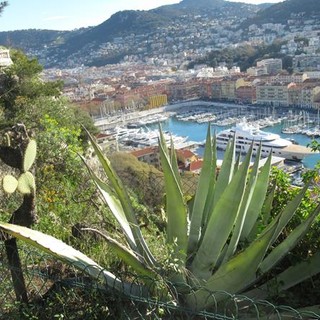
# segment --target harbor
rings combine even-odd
[[[209,122],[212,128],[212,131],[217,133],[235,124],[240,122],[245,118],[247,122],[257,127],[266,131],[278,134],[283,138],[294,142],[303,146],[307,146],[316,136],[309,136],[300,132],[291,132],[283,130],[288,128],[288,123],[293,124],[298,118],[302,116],[302,111],[294,112],[287,108],[258,107],[258,106],[230,104],[229,103],[194,101],[190,101],[153,110],[125,114],[121,116],[117,116],[118,121],[115,121],[115,116],[109,118],[108,129],[103,130],[105,124],[99,119],[100,128],[102,132],[109,132],[114,140],[126,149],[135,148],[141,148],[156,145],[159,127],[159,122],[166,135],[168,142],[172,136],[176,148],[190,148],[201,154],[201,149],[205,139]],[[320,154],[312,154],[305,157],[302,162],[303,166],[307,168],[313,168],[320,159]],[[317,128],[319,121],[318,114],[310,111],[306,113],[308,118],[308,129]]]

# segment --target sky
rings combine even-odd
[[[0,18],[0,31],[9,31],[27,29],[71,30],[83,27],[95,26],[105,21],[113,14],[122,10],[147,10],[164,5],[178,3],[182,0],[8,0],[9,4],[4,10]],[[283,0],[231,0],[234,2],[243,2],[255,4],[266,3],[275,3]]]

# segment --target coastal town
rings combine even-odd
[[[152,0],[30,1],[0,0],[0,159],[1,185],[0,234],[0,319],[117,319],[158,320],[195,319],[320,319],[320,0]]]
[[[205,15],[193,18],[181,16],[173,25],[161,28],[156,32],[118,37],[101,45],[98,50],[93,48],[75,59],[69,59],[64,66],[43,69],[42,76],[45,81],[61,80],[64,84],[63,93],[68,99],[91,115],[100,131],[97,139],[101,143],[142,155],[156,152],[157,137],[155,133],[146,132],[142,127],[153,122],[161,122],[173,116],[182,121],[194,121],[198,123],[210,123],[219,126],[233,125],[245,117],[247,121],[254,121],[254,125],[261,128],[283,122],[283,133],[299,133],[314,138],[319,136],[320,83],[320,21],[318,15],[306,20],[300,15],[292,14],[290,19],[281,23],[268,23],[243,25],[244,19],[236,14],[234,19],[213,18]],[[212,50],[248,46],[271,45],[280,39],[283,43],[277,53],[290,57],[292,63],[290,73],[282,58],[261,58],[245,70],[236,65],[230,66],[226,61],[212,67],[204,63],[194,63],[190,68],[190,62],[199,60]],[[119,63],[100,66],[88,66],[93,59],[109,54],[118,54],[130,47],[138,47],[137,53],[126,55]],[[199,141],[188,141],[182,137],[174,137],[177,150],[188,150],[192,158],[199,159],[191,150],[203,143]],[[4,67],[10,64],[9,49],[2,47],[1,52],[0,65]],[[40,60],[44,57],[42,52],[29,52],[29,54],[38,56]],[[191,23],[185,28],[187,19]],[[266,107],[269,111],[263,115]],[[189,159],[186,164],[194,162]],[[145,152],[140,150],[146,148]]]

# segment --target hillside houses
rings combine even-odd
[[[299,73],[290,74],[283,72],[275,75],[265,75],[258,77],[250,76],[246,74],[241,74],[220,78],[192,78],[181,81],[173,81],[161,82],[151,85],[142,83],[139,87],[132,89],[128,86],[116,87],[111,92],[108,88],[104,95],[100,92],[99,96],[90,98],[87,94],[85,99],[75,99],[78,103],[86,101],[87,108],[94,117],[99,117],[119,111],[132,110],[144,110],[152,108],[157,108],[170,103],[178,101],[197,99],[204,99],[216,101],[221,101],[234,102],[242,104],[250,104],[280,106],[287,106],[299,108],[318,108],[319,100],[320,78],[307,73]],[[78,92],[85,92],[77,89],[73,93],[74,96]],[[68,97],[73,97],[69,93]]]

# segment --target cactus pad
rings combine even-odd
[[[33,175],[29,172],[24,172],[26,173],[21,174],[18,180],[18,190],[23,194],[29,194],[35,191],[35,180]]]
[[[30,140],[28,144],[24,154],[23,167],[24,172],[25,172],[29,170],[33,164],[36,156],[37,146],[36,141],[34,140]]]
[[[18,183],[17,179],[11,175],[6,175],[3,179],[3,188],[5,192],[9,194],[13,193],[17,189]]]

